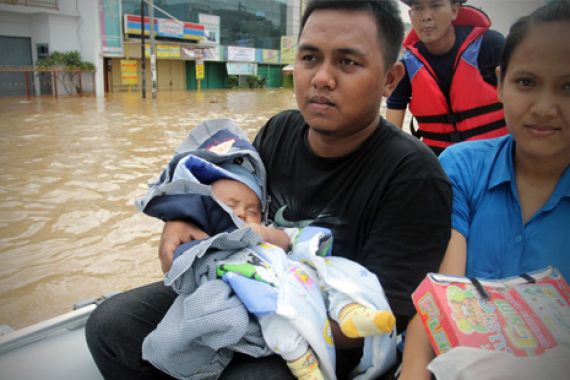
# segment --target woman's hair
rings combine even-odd
[[[504,79],[512,56],[514,52],[524,39],[531,28],[539,24],[553,22],[570,22],[570,0],[552,0],[536,10],[529,15],[521,18],[512,25],[505,43],[500,61],[501,82]],[[552,36],[556,38],[569,38],[566,36]]]
[[[373,17],[377,26],[378,32],[378,39],[380,43],[380,47],[384,56],[384,63],[387,69],[393,65],[398,58],[404,35],[404,28],[397,3],[393,0],[311,0],[306,7],[301,22],[299,36],[300,36],[309,17],[316,10],[324,9],[341,10],[368,11]]]

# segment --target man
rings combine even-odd
[[[398,332],[403,330],[414,311],[410,295],[428,271],[436,271],[443,256],[450,233],[451,190],[447,179],[434,155],[418,141],[382,119],[379,114],[382,97],[389,95],[403,75],[403,65],[396,61],[403,37],[403,26],[394,0],[343,1],[335,0],[317,0],[309,3],[302,20],[294,76],[296,97],[300,111],[285,111],[271,118],[257,136],[254,143],[267,169],[267,185],[270,202],[268,216],[279,226],[292,226],[310,223],[332,229],[334,237],[333,254],[356,261],[377,275],[386,293],[397,320]],[[144,338],[159,322],[175,297],[172,291],[157,283],[115,296],[98,307],[87,324],[87,341],[95,360],[105,378],[159,378],[163,375],[141,359],[140,346]],[[256,379],[292,377],[282,359],[275,355],[258,359],[236,354],[222,376],[229,379],[242,378]],[[182,221],[165,223],[159,253],[165,272],[170,268],[174,249],[183,242],[204,237],[204,232],[194,225]],[[357,365],[362,352],[363,340],[344,337],[335,322],[331,321],[337,354],[337,373],[339,378],[347,378],[349,371]]]
[[[482,11],[471,7],[460,5],[467,0],[401,0],[410,6],[409,13],[413,28],[404,41],[404,46],[407,50],[402,59],[406,66],[406,75],[387,101],[387,119],[401,128],[408,103],[411,111],[420,126],[416,132],[411,124],[412,133],[418,137],[438,155],[448,146],[461,141],[497,137],[508,133],[506,128],[501,104],[497,98],[495,68],[497,67],[505,38],[498,32],[489,29],[490,21]]]

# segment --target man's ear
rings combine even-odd
[[[457,18],[461,9],[461,5],[452,0],[452,21],[455,21]]]
[[[498,99],[501,103],[502,101],[502,95],[503,87],[502,82],[503,84],[503,80],[501,77],[501,71],[499,66],[497,66],[495,70],[496,75],[497,79],[497,91]]]
[[[405,73],[405,68],[402,62],[398,61],[387,71],[385,82],[383,96],[386,97],[390,96],[392,92],[396,87],[404,75]]]

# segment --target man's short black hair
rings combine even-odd
[[[368,11],[373,16],[378,28],[378,37],[384,57],[384,63],[387,70],[395,63],[398,58],[404,35],[404,27],[397,4],[395,0],[310,0],[306,7],[301,21],[301,25],[299,35],[300,36],[309,17],[316,10],[326,9],[333,10],[341,10]]]
[[[409,6],[416,0],[399,0],[401,1]],[[452,3],[456,3],[461,4],[466,3],[467,0],[451,0]]]

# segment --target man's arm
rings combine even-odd
[[[402,369],[401,374],[398,380],[429,380],[432,374],[427,370],[427,366],[434,356],[432,347],[420,317],[416,314],[409,323],[406,335],[402,364]],[[462,276],[465,274],[466,256],[466,239],[456,230],[452,228],[451,237],[445,255],[439,270],[440,273]]]
[[[406,110],[404,109],[387,109],[386,112],[386,120],[393,124],[399,128],[402,129]]]
[[[500,65],[500,59],[505,42],[505,37],[500,33],[494,30],[489,30],[484,34],[478,58],[478,64],[480,72],[484,80],[496,88],[498,79],[495,73],[496,68]]]

